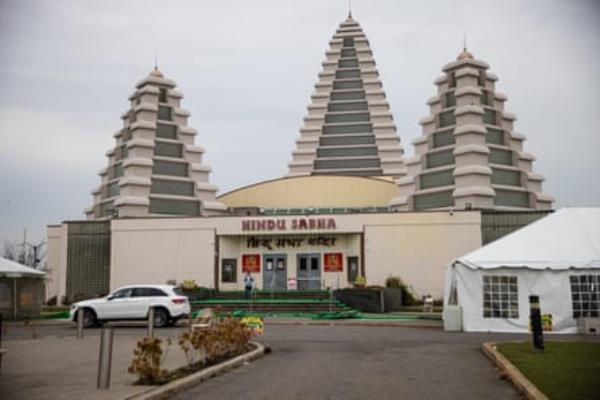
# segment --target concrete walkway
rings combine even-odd
[[[111,387],[107,390],[97,390],[96,385],[100,337],[97,330],[80,341],[72,336],[66,337],[14,340],[3,340],[2,347],[9,349],[2,360],[2,369],[0,377],[0,396],[1,400],[24,399],[32,400],[67,399],[120,399],[146,391],[152,387],[145,386],[132,386],[135,376],[126,372],[133,357],[133,352],[138,338],[145,334],[145,330],[137,329],[139,335],[122,334],[115,330],[114,340]],[[185,358],[174,338],[165,360],[165,368],[172,369],[185,365]],[[177,330],[159,331],[160,338],[175,337]]]

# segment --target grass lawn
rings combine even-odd
[[[503,343],[497,345],[497,349],[505,356],[531,381],[552,400],[589,399],[600,399],[600,342],[546,342],[544,354],[535,352],[531,343]]]

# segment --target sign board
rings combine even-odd
[[[242,257],[242,272],[245,273],[247,272],[252,273],[259,273],[260,271],[261,258],[260,254],[243,254]]]
[[[323,253],[323,268],[324,272],[343,272],[343,253]]]

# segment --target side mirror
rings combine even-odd
[[[114,299],[114,296],[112,295],[108,295],[106,299],[106,300],[110,301]]]

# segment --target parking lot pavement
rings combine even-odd
[[[84,339],[76,340],[74,326],[37,326],[38,339],[25,338],[32,333],[24,327],[9,326],[1,346],[8,349],[2,360],[2,369],[0,377],[0,396],[1,400],[74,399],[118,399],[148,390],[148,386],[132,386],[135,377],[127,372],[133,356],[133,352],[137,339],[144,336],[146,332],[143,327],[131,328],[127,327],[115,329],[111,381],[111,387],[107,390],[96,390],[100,335],[100,329],[86,330]],[[178,348],[175,340],[166,359],[165,368],[174,368],[185,365],[185,358]],[[156,329],[157,335],[162,338],[175,337],[179,329]]]

